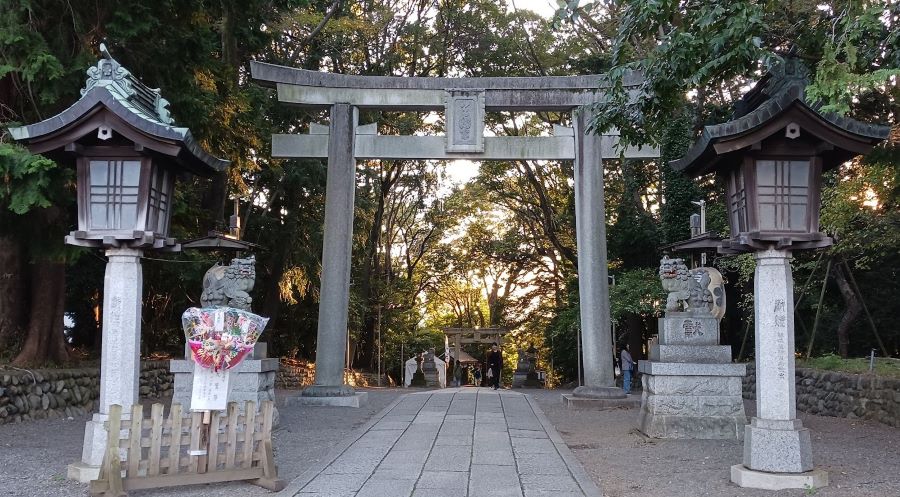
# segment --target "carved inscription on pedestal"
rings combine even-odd
[[[682,325],[682,329],[684,330],[684,334],[685,338],[699,337],[704,335],[703,325],[703,321],[699,320],[685,319]]]
[[[787,354],[792,353],[787,349],[785,332],[779,331],[776,335],[776,341],[778,345],[778,349],[779,354],[786,353],[778,362],[776,368],[779,379],[785,379],[787,376],[787,366],[788,359]],[[774,309],[774,323],[776,328],[786,328],[785,299],[776,299]]]
[[[484,152],[484,141],[483,137],[484,125],[484,90],[470,89],[462,89],[456,90],[452,89],[447,91],[445,106],[446,116],[447,152],[464,152],[479,153]]]

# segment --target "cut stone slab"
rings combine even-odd
[[[667,312],[665,317],[658,319],[659,343],[665,345],[685,345],[700,346],[705,345],[714,346],[719,344],[719,336],[718,319],[709,315],[699,315],[689,312]]]
[[[285,406],[295,405],[312,406],[351,407],[358,408],[367,404],[368,400],[368,392],[357,392],[351,396],[317,397],[306,397],[301,395],[285,398]]]
[[[743,465],[751,470],[778,473],[804,473],[813,470],[811,439],[809,430],[802,427],[801,420],[776,421],[757,418],[753,418],[750,424],[745,427],[745,439],[743,455]]]
[[[649,355],[649,361],[662,362],[701,363],[709,363],[722,364],[731,362],[731,347],[726,345],[669,345],[655,344],[650,346]]]
[[[746,376],[746,365],[738,363],[720,364],[701,364],[679,363],[639,361],[639,372],[645,374],[674,376],[675,375],[710,376]]]
[[[572,394],[562,394],[562,400],[568,409],[603,409],[617,407],[639,407],[641,402],[640,398],[635,395],[630,395],[626,398],[614,399],[598,399],[578,397]]]
[[[802,473],[773,473],[751,470],[741,464],[731,465],[731,481],[741,487],[767,490],[800,489],[817,489],[829,486],[828,473],[822,470],[813,470]]]

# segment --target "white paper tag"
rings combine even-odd
[[[223,310],[218,310],[214,312],[214,331],[219,332],[224,331],[225,319],[225,314]]]
[[[193,378],[193,384],[191,402],[191,411],[206,410],[225,410],[227,406],[229,371],[223,370],[215,373],[212,369],[205,368],[195,363]]]

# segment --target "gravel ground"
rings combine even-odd
[[[650,440],[635,430],[637,408],[596,411],[566,410],[561,402],[560,390],[530,390],[536,400],[606,497],[699,497],[703,496],[774,497],[815,495],[825,497],[900,497],[900,430],[870,421],[823,417],[801,414],[804,425],[813,430],[813,450],[816,466],[829,472],[831,486],[808,493],[803,490],[773,492],[739,488],[729,482],[729,467],[741,460],[742,444],[734,441],[684,441]],[[88,486],[65,480],[66,465],[80,458],[84,424],[88,417],[70,420],[48,420],[0,426],[0,496],[31,497],[84,497]],[[362,409],[292,407],[279,407],[281,425],[274,433],[276,457],[280,476],[288,482],[328,453],[335,442],[347,436],[405,391],[399,389],[369,389],[369,404]],[[247,484],[235,483],[184,487],[130,492],[134,497],[231,497],[272,495],[267,491]],[[746,402],[748,417],[756,408],[752,402]]]
[[[85,424],[89,416],[69,420],[46,420],[17,424],[0,425],[0,496],[31,497],[82,497],[87,495],[87,485],[66,480],[66,466],[80,458]],[[369,403],[361,409],[317,407],[283,407],[283,395],[288,394],[295,395],[299,392],[277,392],[280,418],[280,425],[273,433],[275,457],[280,477],[289,482],[310,466],[327,455],[334,443],[347,436],[404,392],[399,389],[365,389],[369,394]],[[132,497],[157,497],[168,496],[191,497],[216,497],[271,496],[270,491],[244,483],[188,486],[129,492]]]
[[[779,497],[812,495],[824,497],[900,497],[900,430],[872,421],[824,417],[799,413],[803,424],[812,430],[814,465],[829,472],[830,486],[809,492],[799,489],[775,492],[740,488],[730,482],[730,466],[742,462],[742,443],[734,441],[668,440],[654,440],[646,438],[636,430],[638,408],[590,411],[566,410],[559,395],[566,391],[531,391],[541,407],[606,497],[698,497],[702,496]],[[751,401],[745,401],[747,416],[755,414],[755,404]]]

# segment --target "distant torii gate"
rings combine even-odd
[[[448,328],[442,330],[445,335],[445,339],[447,348],[453,347],[454,360],[459,360],[461,348],[462,344],[488,344],[495,343],[502,344],[503,337],[509,330],[505,328]]]
[[[602,158],[657,158],[659,150],[642,148],[618,150],[618,136],[589,134],[589,106],[601,99],[602,76],[447,78],[356,76],[318,72],[257,62],[251,62],[251,75],[257,83],[276,88],[280,102],[310,108],[329,108],[331,117],[329,126],[310,124],[309,134],[277,134],[272,137],[272,156],[283,158],[327,158],[326,200],[322,276],[318,327],[315,384],[304,390],[301,399],[320,405],[359,405],[360,395],[343,382],[344,354],[346,350],[356,163],[356,159],[485,160],[575,160],[574,175],[581,321],[585,385],[576,390],[576,395],[597,398],[622,398],[625,393],[615,388],[609,311],[603,171]],[[536,112],[541,111],[572,112],[573,127],[553,126],[553,136],[484,137],[484,115],[486,111]],[[446,136],[378,136],[376,123],[358,126],[359,108],[392,111],[443,111],[446,119]],[[623,82],[629,88],[641,84],[641,79],[633,75]]]

